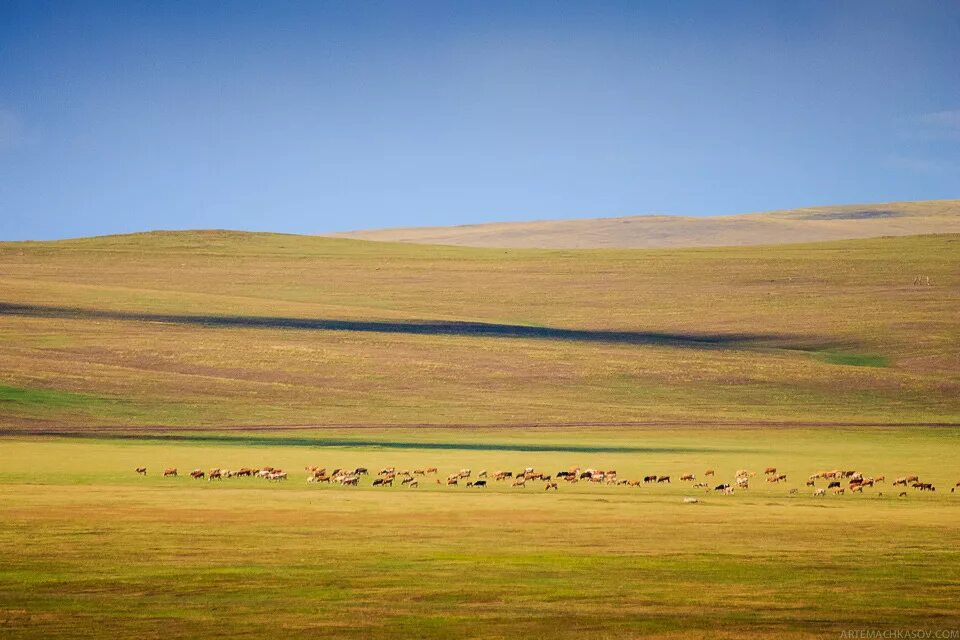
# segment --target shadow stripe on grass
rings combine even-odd
[[[291,447],[389,449],[542,452],[577,453],[749,453],[755,450],[700,447],[658,447],[530,444],[522,443],[463,443],[441,442],[391,441],[367,439],[308,438],[300,437],[241,437],[211,434],[109,434],[105,433],[89,434],[48,432],[45,437],[61,437],[73,439],[169,443],[213,444],[243,446],[287,446]]]

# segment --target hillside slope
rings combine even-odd
[[[960,232],[960,200],[911,202],[809,208],[775,212],[713,217],[651,216],[498,223],[444,227],[401,228],[357,231],[330,236],[381,241],[485,247],[522,248],[633,248],[731,246],[811,242],[891,236]]]
[[[556,251],[485,249],[381,243],[299,236],[208,231],[142,234],[53,242],[0,243],[0,426],[10,429],[107,425],[201,426],[307,424],[507,424],[646,421],[841,421],[893,423],[960,420],[960,237],[956,234],[810,244],[710,249]]]

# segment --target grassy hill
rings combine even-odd
[[[333,236],[382,241],[439,244],[480,247],[537,248],[637,248],[752,245],[807,242],[938,233],[960,233],[960,200],[950,200],[821,207],[762,213],[712,217],[692,217],[656,215],[608,218],[479,224],[459,226],[383,229],[334,234]]]
[[[287,235],[202,231],[164,232],[52,242],[0,243],[0,425],[9,429],[119,425],[210,426],[320,424],[482,424],[662,422],[823,421],[894,423],[958,421],[960,406],[960,235],[936,235],[777,246],[643,250],[508,250],[409,245]],[[918,274],[929,278],[930,286],[913,284]]]

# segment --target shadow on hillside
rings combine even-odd
[[[789,343],[792,337],[780,334],[705,334],[670,332],[570,329],[494,323],[447,321],[390,320],[374,321],[206,314],[198,315],[160,314],[50,306],[13,304],[0,302],[0,315],[27,317],[85,320],[112,320],[146,322],[213,327],[360,332],[423,335],[558,340],[566,341],[704,348],[739,348],[762,347],[786,349],[802,348]]]
[[[105,432],[101,433],[83,433],[71,432],[67,434],[51,431],[44,434],[50,436],[62,436],[79,439],[173,443],[234,445],[242,446],[328,448],[344,448],[406,450],[475,451],[589,453],[686,453],[752,452],[752,449],[722,449],[702,447],[650,447],[561,444],[503,443],[406,441],[398,441],[371,439],[300,437],[237,436],[214,434],[154,434],[144,433],[134,434]],[[4,432],[0,428],[0,435],[11,435]]]

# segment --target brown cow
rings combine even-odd
[[[767,475],[775,474],[778,472],[777,471],[776,467],[768,467],[764,470],[764,474]]]
[[[670,476],[661,476],[657,478],[656,482],[659,483],[664,483],[662,482],[670,483]]]
[[[163,473],[163,476],[166,477],[171,476],[176,477],[177,475],[177,469],[175,468],[166,468]]]
[[[551,482],[546,484],[545,491],[549,491],[551,489],[558,491],[558,486],[556,482]]]
[[[195,479],[200,479],[205,477],[205,472],[199,469],[196,469],[190,472],[190,476]]]
[[[715,470],[713,469],[709,469],[704,472],[704,476],[706,477],[711,476],[715,476]]]
[[[696,479],[694,474],[683,474],[679,477],[681,481],[693,481]]]
[[[137,467],[136,469],[136,473],[140,475],[147,475],[147,468],[145,467]]]

